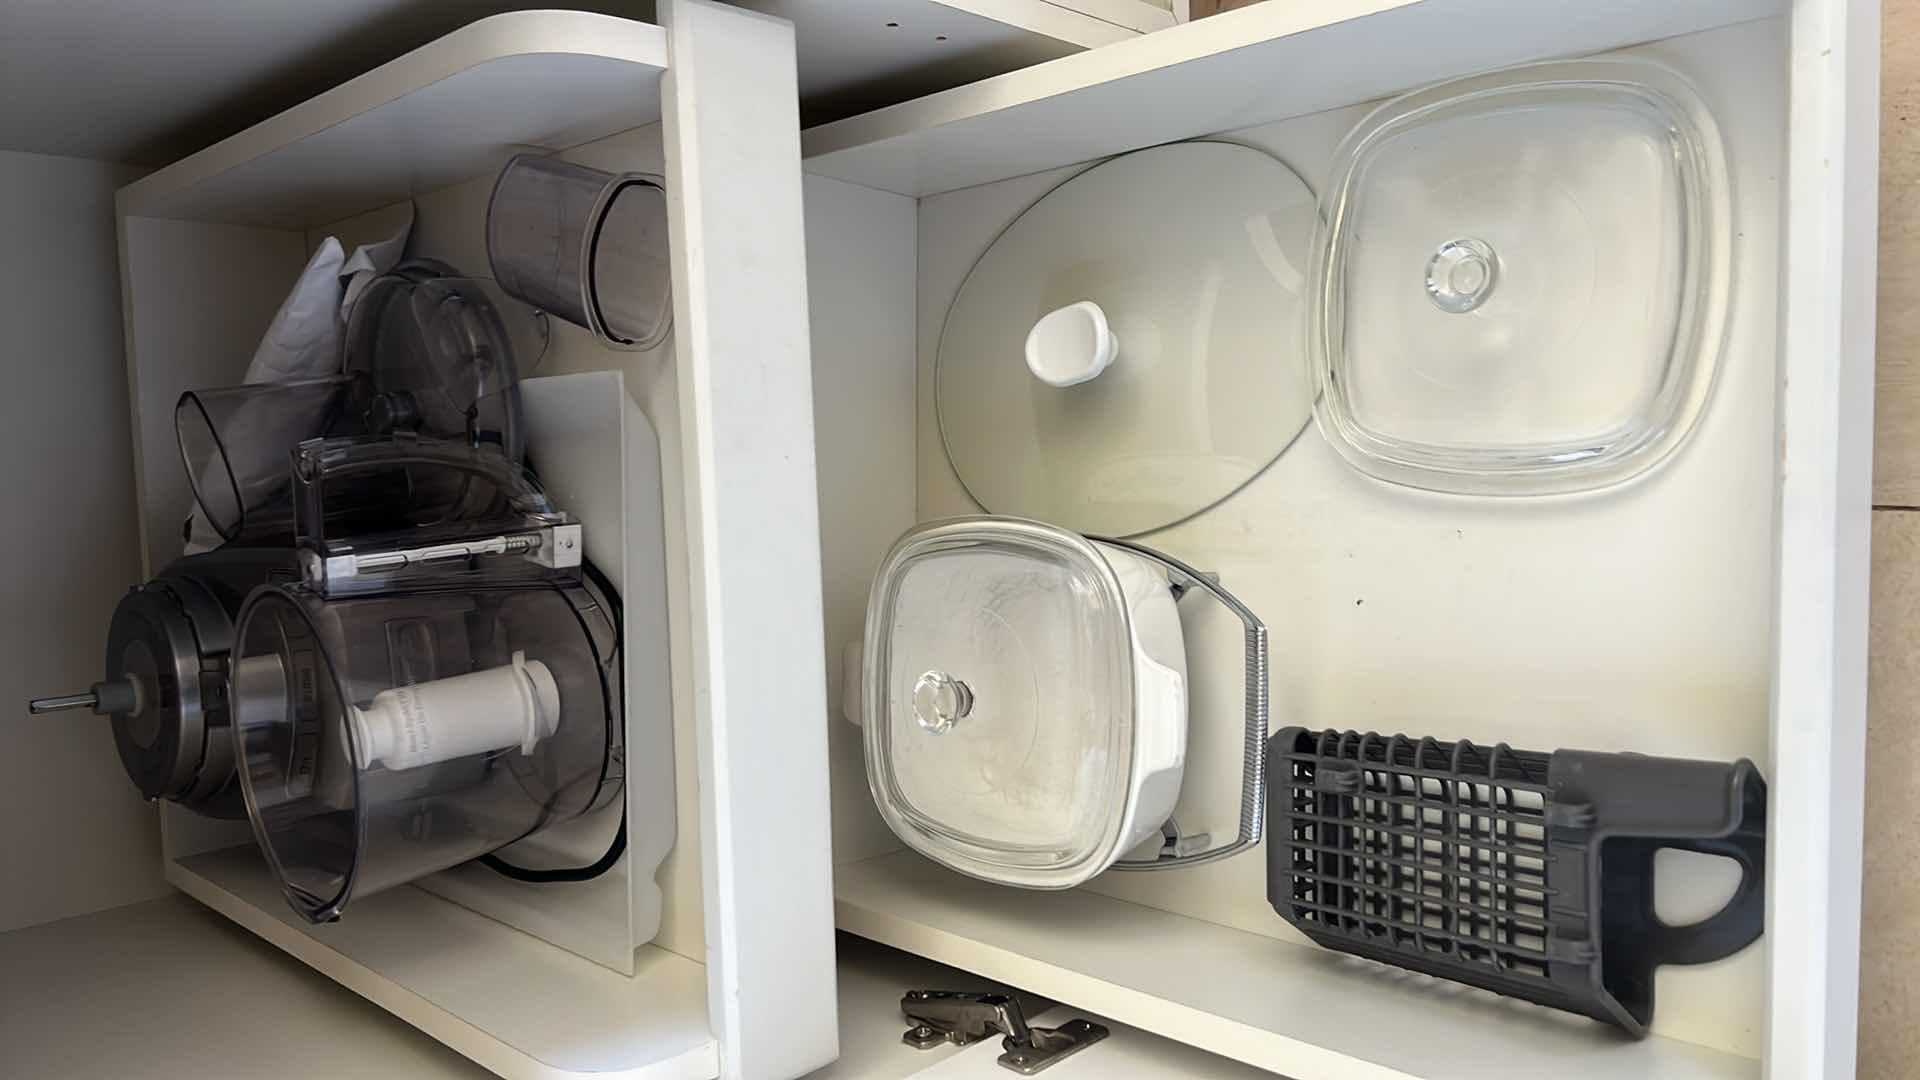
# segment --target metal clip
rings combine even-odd
[[[1176,603],[1180,602],[1193,588],[1203,588],[1190,579],[1183,578],[1176,575],[1169,575],[1168,589]],[[1198,577],[1208,583],[1217,586],[1220,582],[1220,576],[1217,572],[1207,571],[1198,572]]]
[[[1245,630],[1244,737],[1239,830],[1233,839],[1217,846],[1189,851],[1183,843],[1164,844],[1156,858],[1123,858],[1114,861],[1110,869],[1122,871],[1164,870],[1198,865],[1232,856],[1259,844],[1264,834],[1266,790],[1265,755],[1270,713],[1270,685],[1267,628],[1251,610],[1220,586],[1217,573],[1199,571],[1154,549],[1128,541],[1094,536],[1099,543],[1121,548],[1157,564],[1166,569],[1170,591],[1176,602],[1198,589],[1210,595],[1240,619]]]
[[[385,549],[325,556],[313,551],[303,552],[303,571],[308,583],[321,586],[432,563],[452,563],[501,556],[518,556],[552,570],[580,566],[584,549],[581,527],[578,523],[558,523],[525,533],[504,534],[423,547]]]
[[[901,1041],[918,1049],[929,1049],[948,1042],[962,1047],[997,1033],[1005,1036],[998,1064],[1023,1075],[1032,1075],[1110,1034],[1105,1026],[1076,1018],[1056,1028],[1029,1027],[1018,1001],[1005,994],[932,991],[910,991],[902,997],[901,1008],[906,1018],[915,1025],[904,1033]]]
[[[1170,817],[1161,827],[1162,841],[1159,858],[1166,859],[1184,858],[1207,849],[1211,843],[1211,834],[1203,832],[1199,833],[1187,833],[1182,830],[1176,819]]]

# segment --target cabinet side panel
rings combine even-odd
[[[113,193],[135,170],[68,158],[0,151],[0,322],[6,326],[7,392],[0,400],[0,436],[12,469],[9,499],[19,516],[3,572],[8,617],[0,630],[0,690],[10,710],[0,728],[0,849],[11,872],[0,894],[0,932],[163,894],[153,812],[124,778],[107,721],[84,712],[28,717],[28,697],[79,690],[100,677],[107,615],[138,568],[138,536],[131,513],[132,469],[115,264]]]
[[[1772,1078],[1851,1078],[1855,1068],[1866,702],[1866,660],[1873,421],[1880,6],[1872,0],[1800,0],[1792,13],[1787,218],[1782,278],[1781,469],[1772,754],[1774,772],[1768,854],[1770,866],[1802,868],[1794,887],[1769,889],[1771,1025],[1767,1045],[1768,1073]]]
[[[900,846],[876,813],[866,780],[862,730],[846,720],[860,698],[856,672],[849,683],[845,651],[862,638],[867,599],[874,572],[890,545],[915,522],[915,356],[916,202],[910,198],[809,175],[805,190],[813,381],[820,503],[835,863],[850,862],[897,850]]]
[[[146,570],[151,574],[182,554],[182,527],[191,503],[190,486],[181,465],[175,437],[174,409],[183,390],[238,384],[262,336],[306,263],[305,237],[301,232],[126,216],[122,221],[123,249],[136,472]]]

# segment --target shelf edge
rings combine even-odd
[[[627,62],[663,72],[669,67],[666,34],[660,27],[617,17],[577,11],[518,11],[483,18],[413,50],[121,188],[116,197],[117,212],[123,216],[142,216],[168,197],[346,121],[372,111],[462,71],[507,57],[548,54],[573,54]]]
[[[1095,976],[1029,957],[1005,948],[836,897],[836,923],[841,930],[1055,1000],[1110,1017],[1120,1022],[1282,1075],[1312,1076],[1320,1080],[1421,1080],[1416,1075],[1361,1060]]]
[[[976,117],[1279,38],[1418,3],[1422,0],[1319,0],[1313,3],[1257,4],[1025,68],[804,130],[802,134],[803,159],[815,158]]]
[[[1059,0],[935,0],[939,5],[1085,49],[1095,48],[1129,40],[1151,30],[1160,29],[1158,25],[1134,25],[1134,20],[1105,16]],[[1135,8],[1161,10],[1141,0],[1105,0],[1098,5],[1123,10]],[[1164,12],[1167,16],[1163,25],[1173,26],[1172,12]]]
[[[581,1073],[553,1067],[500,1040],[459,1017],[263,911],[232,892],[175,861],[167,859],[165,873],[169,883],[304,964],[506,1080],[666,1080],[694,1076],[710,1078],[719,1076],[717,1044],[712,1041],[678,1056],[620,1072]]]
[[[1002,889],[949,875],[914,855],[896,852],[836,867],[836,921],[840,930],[1100,1015],[1174,1041],[1282,1075],[1328,1080],[1415,1080],[1428,1070],[1422,1059],[1398,1056],[1399,1066],[1370,1059],[1365,1048],[1339,1048],[1316,1041],[1314,1026],[1291,1034],[1180,997],[1163,994],[1146,966],[1120,973],[1042,950],[1021,950],[1020,941],[952,928],[942,918],[943,905],[978,902],[973,889]],[[1076,926],[1111,916],[1128,925],[1127,934],[1153,937],[1162,949],[1194,945],[1216,962],[1243,955],[1238,945],[1221,938],[1248,938],[1248,946],[1289,967],[1342,959],[1326,950],[1269,939],[1103,895],[1079,891],[1072,918]],[[1721,1080],[1762,1076],[1760,1061],[1659,1035],[1642,1041],[1595,1038],[1581,1052],[1586,1059],[1567,1076],[1656,1075]],[[1461,1065],[1459,1046],[1444,1054],[1438,1076],[1474,1075],[1475,1069]],[[1533,1068],[1564,1049],[1534,1041],[1526,1050]],[[1434,1001],[1483,992],[1444,982],[1451,988]],[[1449,1041],[1472,1040],[1474,1032],[1448,1029]],[[1075,894],[1035,894],[1044,906]],[[1041,919],[1057,923],[1063,915],[1056,904]],[[1184,938],[1181,927],[1190,927],[1200,940]],[[1433,1039],[1435,1031],[1409,1037]],[[1141,923],[1147,916],[1164,922]]]

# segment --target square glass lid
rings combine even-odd
[[[867,771],[875,802],[890,827],[917,851],[962,872],[1001,882],[1042,888],[1071,884],[1110,862],[1121,842],[1134,767],[1134,685],[1127,604],[1115,572],[1091,544],[1079,536],[1028,521],[950,522],[909,533],[881,566],[869,611],[864,664]]]
[[[1315,412],[1324,433],[1353,465],[1379,478],[1433,490],[1490,494],[1535,494],[1595,488],[1623,481],[1662,460],[1683,441],[1705,406],[1713,381],[1727,309],[1731,247],[1728,178],[1718,128],[1697,93],[1673,71],[1645,62],[1607,60],[1533,65],[1430,87],[1383,105],[1349,134],[1336,156],[1315,247],[1316,295],[1309,307],[1309,350],[1322,393]]]

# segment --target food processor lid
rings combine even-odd
[[[399,431],[472,443],[498,445],[513,461],[522,459],[524,447],[517,387],[520,361],[535,362],[544,346],[540,321],[530,320],[518,343],[533,355],[516,357],[516,345],[492,296],[498,288],[480,279],[462,277],[449,266],[430,260],[414,260],[371,282],[355,307],[345,344],[346,373],[355,376],[351,402],[367,432],[378,435]]]
[[[236,765],[256,838],[295,910],[316,923],[335,917],[352,893],[363,837],[358,776],[347,699],[319,630],[287,586],[265,586],[251,595],[237,619],[231,681],[236,731]]]
[[[902,537],[880,569],[868,612],[865,664],[865,737],[870,786],[884,819],[915,849],[958,870],[992,880],[1043,887],[1077,880],[1090,864],[1106,865],[1117,853],[1135,770],[1135,709],[1130,616],[1118,576],[1096,546],[1077,534],[1021,519],[975,518],[926,525]]]
[[[1285,164],[1258,149],[1224,142],[1194,141],[1135,151],[1088,168],[1048,192],[1010,224],[973,266],[954,300],[941,333],[935,377],[937,413],[945,450],[966,490],[988,512],[1045,520],[1095,535],[1131,536],[1184,519],[1231,495],[1278,457],[1309,421],[1313,381],[1299,354],[1316,206],[1312,193]]]
[[[305,583],[326,595],[428,585],[465,587],[579,577],[582,549],[579,526],[553,504],[529,468],[506,457],[500,447],[398,436],[306,440],[293,453],[296,532]]]
[[[1701,413],[1712,384],[1726,315],[1731,247],[1728,179],[1720,137],[1707,107],[1684,79],[1662,67],[1641,61],[1593,60],[1527,66],[1438,85],[1402,97],[1376,110],[1349,135],[1337,154],[1315,246],[1316,290],[1307,340],[1323,393],[1316,412],[1323,432],[1352,464],[1376,477],[1440,491],[1523,495],[1584,489],[1622,481],[1659,461],[1682,441]]]

